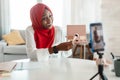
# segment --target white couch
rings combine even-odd
[[[8,47],[7,43],[3,40],[1,40],[0,43],[0,62],[7,61],[15,60],[20,59],[26,59],[27,58],[26,45],[9,45]],[[25,31],[23,30],[19,30],[21,35],[24,40],[25,40]]]

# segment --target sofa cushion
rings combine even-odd
[[[7,45],[14,45],[21,44],[25,44],[25,42],[23,38],[21,36],[19,31],[17,30],[10,32],[9,34],[3,35],[3,39],[9,44]]]
[[[15,54],[26,54],[26,45],[8,45],[10,46],[5,46],[4,49],[4,53]]]

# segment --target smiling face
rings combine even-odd
[[[51,12],[49,10],[45,9],[45,10],[42,17],[42,25],[44,29],[51,29],[52,28],[53,20],[53,16]]]

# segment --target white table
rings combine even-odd
[[[63,58],[64,59],[51,59],[47,61],[46,59],[46,61],[34,62],[29,62],[29,60],[22,60],[27,62],[18,62],[17,66],[16,66],[15,70],[12,71],[9,76],[5,77],[0,77],[0,80],[88,80],[94,75],[98,72],[97,69],[97,67],[94,61],[86,60],[82,59],[78,59],[68,58],[67,59]],[[109,67],[105,67],[107,68],[104,68],[104,72],[108,79],[109,80],[120,80],[120,77],[116,77],[114,72],[111,72],[111,69]],[[98,76],[93,79],[94,80],[99,80],[99,76]]]

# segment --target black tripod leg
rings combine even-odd
[[[98,72],[102,80],[108,80],[106,76],[104,75],[103,70],[103,65],[98,65],[98,71],[100,72]]]
[[[100,73],[96,73],[90,80],[91,80],[99,74]]]

